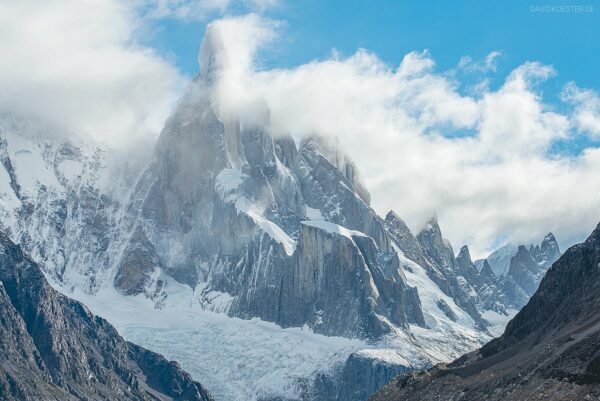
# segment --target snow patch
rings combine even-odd
[[[379,361],[387,364],[394,365],[402,365],[408,368],[413,366],[411,362],[407,359],[399,354],[397,350],[388,348],[378,349],[366,349],[360,350],[355,354]]]
[[[341,235],[350,239],[354,236],[366,237],[366,234],[359,231],[353,230],[348,229],[340,225],[333,223],[325,221],[319,220],[311,220],[307,221],[302,221],[301,224],[312,227],[318,228],[329,233]]]
[[[82,172],[83,168],[80,162],[72,160],[65,160],[60,162],[58,166],[58,170],[63,176],[66,180],[71,182],[78,178]]]
[[[276,224],[272,221],[268,220],[261,215],[251,210],[247,210],[246,214],[251,217],[258,226],[272,238],[276,241],[282,245],[287,255],[290,256],[294,253],[296,246],[296,242],[288,235]]]
[[[245,178],[245,174],[243,174],[240,170],[236,169],[225,168],[216,176],[215,183],[215,189],[220,195],[224,197],[239,188]]]
[[[517,310],[513,309],[508,309],[506,315],[491,310],[487,310],[482,313],[482,317],[492,325],[487,329],[494,337],[498,337],[502,335],[508,323],[518,312]]]
[[[325,220],[325,219],[320,210],[306,206],[306,210],[305,215],[306,213],[306,218],[312,221],[319,220]]]

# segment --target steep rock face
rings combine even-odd
[[[600,395],[600,373],[598,369],[600,357],[600,271],[600,224],[584,243],[573,246],[552,266],[527,304],[508,325],[504,334],[486,345],[479,351],[467,355],[448,365],[437,366],[428,371],[399,376],[371,399],[375,401],[408,400],[445,400],[450,399],[473,400],[559,400],[598,399]]]
[[[446,283],[440,286],[447,295],[451,296],[458,305],[465,310],[484,331],[489,324],[482,317],[477,307],[477,300],[476,293],[470,281],[475,275],[472,271],[473,267],[469,255],[466,261],[468,249],[465,250],[461,256],[461,263],[467,263],[467,266],[459,265],[456,261],[453,250],[449,242],[442,237],[442,232],[435,217],[430,220],[416,237],[424,253],[430,262],[441,274],[443,282],[437,274],[431,274],[432,279]]]
[[[75,286],[86,292],[95,292],[112,274],[111,269],[116,255],[120,255],[127,236],[121,237],[119,225],[122,215],[121,210],[129,193],[126,188],[133,186],[138,174],[138,166],[131,159],[124,163],[115,156],[108,156],[105,150],[100,147],[50,131],[45,124],[30,121],[24,118],[0,113],[0,196],[2,200],[0,229],[23,247],[39,264],[52,281],[63,283],[66,289]],[[115,171],[108,171],[107,165],[114,167]]]
[[[61,295],[49,286],[38,266],[22,253],[20,247],[14,244],[4,234],[0,235],[0,347],[3,351],[0,357],[0,398],[8,400],[58,400],[77,399],[100,400],[108,399],[121,400],[211,400],[210,395],[174,362],[169,362],[159,355],[124,341],[106,321],[93,315],[82,305]]]
[[[486,311],[492,311],[504,316],[508,315],[510,307],[518,302],[526,302],[527,296],[521,288],[509,277],[499,279],[492,270],[487,260],[483,260],[483,265],[476,278],[474,284],[478,294],[479,302],[479,309]]]
[[[386,216],[385,221],[385,226],[388,233],[397,246],[398,246],[405,256],[423,266],[427,266],[430,264],[421,247],[417,239],[410,230],[406,224],[394,211],[390,211]]]
[[[519,246],[515,255],[511,258],[508,271],[502,283],[503,290],[507,293],[509,298],[513,300],[509,305],[518,310],[524,306],[529,298],[537,289],[546,272],[550,267],[561,255],[558,245],[553,234],[549,233],[545,237],[540,245],[530,245],[529,249],[523,246]]]
[[[423,229],[418,233],[417,238],[418,241],[425,253],[435,265],[443,271],[451,271],[455,266],[455,262],[454,253],[450,245],[442,236],[442,234],[436,218],[434,217],[428,221]]]
[[[297,253],[298,258],[292,273],[283,277],[282,294],[286,294],[286,300],[281,302],[281,317],[279,322],[285,325],[298,325],[308,322],[316,331],[328,334],[340,334],[351,336],[356,333],[378,337],[393,330],[388,321],[398,327],[406,327],[408,322],[424,325],[419,299],[414,288],[410,288],[405,284],[396,255],[390,252],[381,252],[371,238],[359,232],[348,230],[332,223],[307,221],[301,224]]]
[[[460,250],[456,258],[456,264],[455,262],[456,270],[461,278],[462,277],[468,286],[475,290],[475,294],[471,290],[471,295],[478,298],[479,296],[478,291],[485,282],[485,275],[480,274],[480,271],[477,269],[472,261],[468,246],[464,245]]]
[[[540,265],[551,266],[561,255],[561,253],[557,241],[552,233],[548,233],[544,238],[540,245],[535,247],[533,252],[534,258]]]
[[[445,294],[453,298],[456,303],[465,309],[482,328],[486,326],[482,320],[473,302],[470,298],[472,290],[467,280],[459,280],[460,273],[455,267],[455,259],[451,249],[444,241],[436,219],[431,220],[425,230],[420,233],[420,237],[415,237],[401,218],[395,212],[391,211],[387,214],[385,221],[386,230],[396,246],[406,257],[425,268],[428,276]],[[445,311],[449,311],[446,302],[442,300],[436,304]]]
[[[511,260],[508,275],[527,293],[533,293],[537,288],[537,284],[542,278],[538,276],[543,273],[533,257],[531,252],[527,250],[524,246],[519,246],[517,253]]]

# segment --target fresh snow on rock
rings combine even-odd
[[[312,220],[308,221],[302,221],[301,224],[312,227],[318,228],[326,232],[331,233],[338,234],[350,239],[354,236],[366,237],[366,234],[356,230],[351,230],[337,224],[321,220]]]

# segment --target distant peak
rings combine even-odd
[[[553,233],[549,232],[550,233],[546,234],[543,240],[543,242],[551,242],[555,243],[557,242]]]
[[[403,221],[400,217],[394,210],[391,210],[386,214],[385,219],[386,221],[391,222]]]
[[[467,245],[463,245],[460,249],[460,250],[456,258],[459,263],[466,267],[472,264],[472,261],[469,249]]]
[[[496,277],[496,274],[494,273],[492,268],[487,259],[484,259],[482,268],[481,269],[481,274],[483,274],[485,276],[491,276]]]

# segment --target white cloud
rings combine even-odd
[[[575,110],[573,116],[574,123],[580,131],[590,134],[591,136],[600,138],[600,97],[594,91],[579,88],[573,81],[565,86],[562,95],[563,99],[575,106]]]
[[[495,72],[497,67],[496,64],[498,58],[502,56],[502,52],[498,51],[493,51],[488,53],[485,58],[481,61],[475,61],[469,56],[464,56],[460,59],[458,67],[463,70],[467,72],[478,72],[480,73]]]
[[[551,67],[534,62],[525,63],[510,73],[500,88],[490,92],[485,85],[474,95],[462,95],[448,73],[435,73],[433,60],[427,52],[408,54],[397,68],[390,67],[372,53],[361,49],[345,60],[335,56],[328,60],[311,62],[291,69],[256,70],[250,62],[261,45],[261,36],[271,41],[275,33],[271,21],[259,18],[226,19],[216,24],[227,24],[230,38],[239,38],[250,31],[245,53],[238,48],[241,43],[223,38],[223,47],[243,55],[240,64],[245,66],[224,74],[222,80],[228,82],[219,93],[218,103],[246,117],[254,112],[249,105],[263,102],[270,109],[271,127],[275,132],[289,131],[298,136],[317,132],[340,137],[363,172],[376,209],[382,213],[393,208],[415,228],[434,212],[438,213],[444,232],[455,245],[469,243],[480,256],[500,238],[516,241],[539,241],[548,230],[554,231],[563,244],[582,239],[600,219],[600,181],[594,178],[600,164],[600,150],[588,149],[579,157],[562,158],[547,155],[549,147],[557,139],[568,140],[572,129],[571,116],[555,112],[546,104],[537,89],[537,84],[552,77],[555,73]],[[484,61],[490,70],[499,53],[493,52]]]
[[[231,0],[146,0],[145,2],[148,9],[148,16],[159,19],[166,18],[172,18],[190,20],[204,19],[213,12],[223,12],[229,7]]]
[[[142,2],[148,11],[148,16],[159,19],[166,18],[171,18],[187,20],[203,20],[215,14],[223,13],[235,6],[242,6],[247,10],[261,12],[275,7],[279,5],[279,0],[135,0]]]
[[[50,2],[39,0],[5,0],[0,3],[0,51],[2,62],[0,69],[0,110],[35,116],[63,126],[67,130],[90,135],[97,139],[116,144],[148,136],[156,136],[168,115],[182,83],[182,78],[176,69],[162,59],[153,50],[135,44],[134,31],[140,24],[134,2],[115,0],[91,0],[84,2],[57,0]]]

